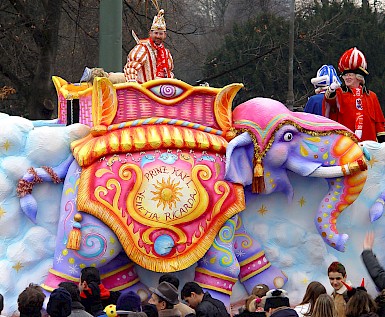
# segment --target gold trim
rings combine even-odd
[[[101,279],[104,279],[116,274],[126,269],[128,269],[132,267],[133,265],[134,267],[134,263],[130,263],[126,265],[115,270],[101,275]]]
[[[40,288],[41,287],[46,290],[50,292],[53,292],[54,289],[56,289],[49,286],[47,286],[47,285],[43,283],[44,284],[40,284]]]
[[[126,283],[122,285],[112,288],[109,289],[112,291],[120,291],[132,286],[133,285],[139,282],[140,281],[139,277],[134,280],[128,283]]]
[[[69,280],[76,282],[79,282],[79,278],[75,278],[64,273],[59,272],[55,270],[52,267],[51,269],[50,267],[49,272],[56,276]]]
[[[243,84],[234,83],[226,86],[218,93],[214,102],[214,112],[216,120],[222,130],[227,131],[232,127],[232,103],[238,91],[243,88]]]
[[[224,289],[219,287],[217,287],[210,285],[199,282],[198,284],[202,287],[208,289],[214,290],[219,292],[222,293],[230,295],[232,294],[232,289],[231,291],[229,290]]]
[[[235,282],[239,279],[227,276],[217,273],[213,272],[203,268],[198,267],[194,270],[196,271],[204,274],[207,275],[222,279],[228,281]]]
[[[265,270],[271,266],[271,264],[269,261],[267,264],[256,271],[254,271],[240,279],[240,282],[244,282],[245,281]]]
[[[100,125],[107,126],[111,124],[115,116],[118,109],[118,102],[117,97],[116,90],[111,82],[107,78],[101,77],[96,77],[93,82],[92,99],[92,116],[93,124],[96,126]]]
[[[239,262],[239,263],[241,267],[248,264],[257,259],[266,253],[263,251],[261,251],[259,252],[253,256],[249,258],[244,260],[245,261]]]
[[[212,150],[220,154],[224,154],[228,143],[222,136],[211,134],[205,132],[184,127],[164,125],[129,127],[114,131],[110,131],[99,137],[94,137],[90,134],[80,140],[72,141],[71,146],[73,154],[78,163],[82,167],[86,167],[101,157],[120,153],[148,151],[162,148],[166,149],[170,147],[178,149],[190,149],[183,138],[187,129],[193,136],[196,141],[194,149],[199,150]],[[160,141],[158,144],[149,144],[149,137],[157,135]]]

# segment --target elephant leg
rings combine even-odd
[[[114,291],[126,292],[131,291],[135,292],[141,297],[142,301],[147,300],[151,294],[147,286],[141,282],[139,277],[135,269],[135,263],[130,260],[124,252],[122,252],[110,262],[104,266],[100,267],[101,279],[104,286],[108,289]]]
[[[260,284],[265,284],[271,288],[280,288],[287,282],[287,276],[278,268],[272,265],[267,259],[259,243],[248,234],[243,224],[242,217],[238,215],[238,220],[234,237],[233,248],[240,266],[239,280],[250,295],[255,285]]]
[[[232,288],[237,281],[240,268],[233,250],[233,241],[238,215],[234,216],[225,223],[219,232],[210,248],[202,258],[198,262],[198,264],[195,270],[195,281],[201,285],[204,289],[209,291],[212,296],[222,301],[226,307],[230,307],[230,296],[232,293]]]
[[[121,252],[122,248],[116,236],[111,229],[106,226],[103,222],[91,215],[77,211],[76,200],[78,189],[78,181],[81,170],[75,160],[69,168],[68,172],[64,185],[57,234],[57,240],[54,256],[54,263],[42,287],[48,291],[52,291],[62,281],[72,281],[77,282],[82,268],[90,266],[101,267],[107,264]],[[80,249],[78,250],[67,248],[69,234],[74,224],[74,217],[77,212],[82,216],[80,232]]]
[[[65,218],[60,217],[57,239],[56,249],[55,249],[53,266],[50,270],[48,275],[43,285],[46,290],[51,291],[62,281],[69,281],[78,282],[81,269],[85,267],[94,266],[99,268],[105,265],[111,261],[121,252],[122,248],[115,234],[99,220],[90,215],[82,213],[81,244],[80,250],[74,250],[67,248],[68,234],[72,227],[73,217],[76,210],[68,211],[67,209]]]

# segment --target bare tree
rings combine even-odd
[[[54,108],[55,100],[50,92],[52,69],[56,56],[58,41],[58,33],[61,11],[62,0],[53,1],[35,0],[11,0],[3,3],[0,9],[0,15],[2,22],[0,28],[1,36],[0,49],[1,61],[0,66],[1,80],[14,88],[20,97],[25,99],[28,106],[28,114],[30,118],[49,118]]]

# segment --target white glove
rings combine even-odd
[[[338,81],[334,80],[330,85],[329,87],[331,92],[333,92],[340,87],[340,83]]]

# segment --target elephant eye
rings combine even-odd
[[[293,133],[291,132],[286,132],[283,136],[284,141],[289,142],[293,139]]]

